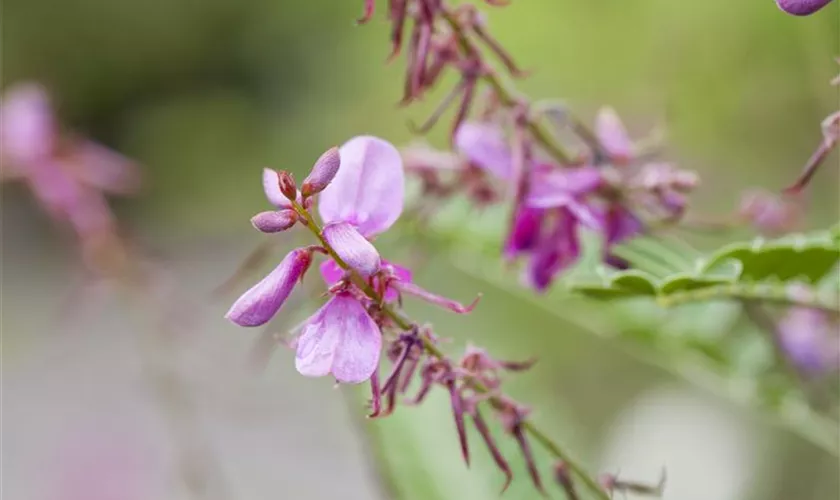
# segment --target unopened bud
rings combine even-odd
[[[291,201],[296,201],[297,197],[297,190],[295,182],[292,176],[289,172],[284,171],[280,171],[278,176],[278,180],[281,193],[288,199]]]
[[[326,188],[333,179],[337,173],[340,165],[340,159],[338,147],[333,147],[321,155],[315,163],[311,171],[302,184],[301,191],[302,196],[306,198],[322,191]]]
[[[286,209],[287,210],[271,211],[262,212],[254,216],[251,220],[252,225],[258,230],[265,233],[272,233],[285,231],[295,225],[298,219],[298,215],[294,210]]]
[[[812,14],[827,5],[832,0],[776,0],[778,7],[787,13],[798,16],[804,16]]]

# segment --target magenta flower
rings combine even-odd
[[[315,377],[332,374],[337,381],[344,383],[360,383],[369,379],[378,366],[382,342],[382,337],[379,327],[359,300],[349,292],[340,292],[334,296],[301,326],[300,334],[294,343],[296,350],[296,368],[302,375]]]
[[[782,10],[790,14],[798,16],[804,16],[811,15],[829,4],[833,0],[776,0],[777,6]]]
[[[642,233],[644,227],[641,220],[625,207],[619,203],[611,203],[606,210],[603,217],[603,224],[606,237],[605,246],[605,262],[617,268],[624,269],[628,267],[628,263],[623,259],[612,254],[610,250],[612,246],[627,240]]]
[[[579,221],[571,210],[566,207],[550,211],[546,218],[550,220],[544,222],[545,227],[531,254],[530,262],[526,269],[525,281],[538,292],[546,291],[557,275],[571,266],[578,260],[581,251],[578,234],[578,227]]]

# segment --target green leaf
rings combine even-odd
[[[639,238],[619,247],[615,253],[628,260],[634,268],[622,271],[599,268],[589,276],[582,276],[566,281],[569,288],[589,297],[603,300],[639,296],[654,296],[664,305],[731,297],[756,299],[777,302],[795,302],[799,299],[791,294],[788,285],[794,282],[815,287],[811,299],[804,299],[807,305],[833,310],[837,309],[837,287],[826,286],[826,276],[837,267],[840,257],[840,241],[835,230],[793,235],[775,240],[756,239],[750,242],[729,244],[707,257],[696,257],[691,261],[668,245],[648,237]]]

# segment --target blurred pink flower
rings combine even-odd
[[[26,182],[36,198],[60,225],[68,224],[82,237],[105,231],[113,231],[113,218],[103,193],[123,195],[134,193],[140,187],[140,173],[135,164],[117,153],[85,139],[73,136],[62,136],[45,89],[38,84],[25,83],[12,86],[6,90],[0,103],[0,162],[4,180],[20,179]]]

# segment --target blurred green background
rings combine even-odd
[[[37,79],[51,90],[66,127],[89,135],[142,162],[149,182],[143,198],[115,202],[118,210],[152,249],[165,248],[183,260],[213,264],[205,284],[220,283],[260,238],[247,223],[252,214],[266,208],[259,179],[262,166],[293,170],[300,179],[320,152],[357,134],[375,134],[400,144],[412,139],[404,123],[424,117],[439,95],[408,109],[398,109],[403,63],[383,64],[389,50],[384,1],[369,26],[354,27],[362,0],[273,1],[97,0],[7,0],[3,6],[3,84]],[[516,85],[533,98],[561,98],[587,118],[603,103],[615,106],[638,138],[659,122],[668,124],[668,156],[703,176],[693,207],[701,214],[727,216],[744,187],[778,188],[792,180],[820,139],[819,121],[838,107],[838,91],[827,84],[840,68],[834,61],[840,41],[840,13],[837,2],[808,19],[783,15],[770,0],[682,2],[666,0],[528,0],[503,8],[485,8],[493,32],[532,76]],[[427,308],[412,308],[461,346],[468,339],[508,358],[525,358],[540,352],[538,368],[511,381],[511,391],[534,404],[535,418],[594,469],[617,468],[653,481],[664,464],[675,484],[666,499],[837,499],[837,459],[725,397],[719,397],[633,355],[624,343],[586,334],[588,328],[609,336],[614,328],[663,328],[675,336],[724,330],[733,315],[725,306],[706,314],[706,322],[678,325],[642,304],[608,322],[602,310],[558,297],[529,298],[519,290],[516,271],[477,269],[474,261],[431,247],[417,281],[463,301],[483,290],[485,300],[473,316],[455,318]],[[469,473],[459,462],[453,429],[442,400],[418,410],[402,409],[390,420],[370,424],[389,495],[395,498],[494,499],[502,477],[480,458]],[[4,209],[27,221],[25,230],[8,223],[6,238],[27,237],[17,254],[24,266],[39,266],[38,259],[54,259],[56,239],[21,187],[4,187]],[[838,171],[835,153],[813,183],[808,226],[819,227],[838,221]],[[6,319],[6,344],[34,327],[24,309]],[[536,498],[526,481],[518,480],[505,498]],[[231,248],[227,261],[205,256],[213,244]],[[388,250],[407,259],[404,243],[397,242]],[[525,472],[513,449],[509,456],[519,476]],[[443,147],[443,126],[430,139]],[[597,325],[580,328],[593,315]],[[257,494],[246,498],[287,498]],[[476,440],[474,455],[484,454]],[[294,379],[304,387],[314,381]]]

